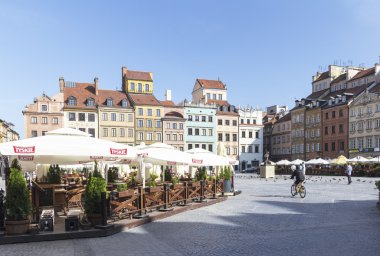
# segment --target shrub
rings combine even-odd
[[[155,187],[156,185],[156,180],[158,177],[158,176],[155,172],[151,172],[150,175],[149,183],[149,187]]]
[[[61,182],[61,170],[58,165],[50,165],[47,175],[47,177],[48,183],[53,184],[60,184]]]
[[[223,175],[223,179],[226,180],[230,180],[232,176],[232,174],[230,166],[225,166],[224,168]]]
[[[29,190],[28,190],[26,181],[22,172],[21,168],[18,164],[17,158],[12,162],[12,166],[10,169],[10,173],[9,180],[8,184],[6,188],[6,216],[7,220],[23,220],[27,219],[30,214],[32,209],[29,194]]]
[[[116,188],[118,192],[120,192],[128,190],[128,185],[126,184],[121,184],[117,185],[117,188]]]
[[[376,181],[375,180],[375,185],[380,192],[380,180]]]
[[[106,183],[104,179],[97,177],[93,176],[89,181],[86,187],[85,198],[85,210],[86,214],[94,214],[101,213],[101,192],[106,192]]]
[[[118,168],[116,167],[110,167],[108,170],[107,176],[108,178],[108,182],[112,182],[111,183],[115,181],[117,178],[118,180]]]
[[[95,165],[94,170],[92,176],[93,177],[103,178],[99,170],[97,161],[95,161]]]
[[[195,177],[197,181],[206,180],[207,178],[206,167],[201,167],[203,168],[198,168],[198,169],[195,174]]]

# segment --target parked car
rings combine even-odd
[[[248,168],[247,168],[241,171],[241,173],[259,173],[259,168],[257,167],[250,167]]]

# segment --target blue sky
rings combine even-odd
[[[121,67],[125,65],[128,69],[154,72],[155,97],[162,100],[166,89],[171,89],[175,103],[190,97],[195,78],[220,79],[228,86],[228,101],[235,105],[265,107],[276,104],[293,106],[295,100],[311,93],[311,76],[335,61],[342,63],[352,61],[353,65],[363,64],[369,67],[380,60],[380,36],[377,19],[380,1],[372,0],[332,0],[305,1],[301,0],[229,1],[214,0],[172,1],[165,0],[155,1],[32,1],[2,0],[0,4],[0,118],[15,124],[15,129],[24,137],[22,111],[25,105],[32,103],[34,97],[43,94],[54,95],[59,91],[58,80],[61,75],[66,81],[91,82],[98,76],[101,89],[121,89]]]

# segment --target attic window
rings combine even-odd
[[[106,105],[109,106],[113,106],[113,102],[112,98],[108,98],[106,102]]]
[[[77,101],[75,97],[71,96],[68,98],[68,103],[67,104],[71,106],[76,106],[77,105]]]
[[[94,106],[95,104],[94,99],[92,98],[88,98],[87,101],[87,106],[90,107]]]
[[[128,107],[128,103],[126,99],[123,99],[121,103],[122,105],[122,107]]]

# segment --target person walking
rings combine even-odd
[[[349,163],[348,165],[347,163],[345,173],[346,173],[348,180],[348,184],[351,184],[352,183],[351,178],[352,171],[352,167]]]

